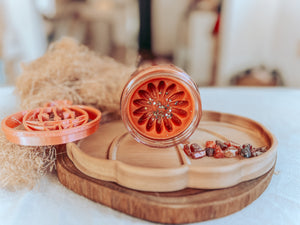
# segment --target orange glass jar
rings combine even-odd
[[[200,94],[196,85],[184,71],[172,65],[157,65],[137,70],[131,77],[125,86],[121,98],[121,114],[124,124],[131,134],[137,141],[152,147],[170,147],[182,143],[191,136],[199,124],[202,114],[202,108]]]

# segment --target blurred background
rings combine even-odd
[[[300,17],[300,1],[296,0],[155,0],[0,0],[0,84],[13,84],[20,71],[20,63],[29,62],[43,55],[50,44],[64,36],[70,36],[102,55],[108,55],[125,64],[134,65],[145,63],[173,63],[187,71],[193,78],[199,86],[243,86],[279,86],[300,87],[300,31],[299,27]]]

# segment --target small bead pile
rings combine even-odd
[[[196,143],[189,144],[185,144],[183,149],[187,156],[192,157],[190,158],[197,159],[202,158],[205,156],[217,158],[234,158],[232,157],[240,156],[246,158],[254,157],[258,156],[267,151],[267,149],[265,146],[263,147],[254,148],[251,144],[248,144],[240,145],[230,141],[225,142],[219,141],[221,140],[217,140],[215,141],[207,141],[205,147],[206,148],[203,148],[199,145]]]

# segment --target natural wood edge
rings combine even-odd
[[[71,190],[94,201],[102,204],[135,217],[154,222],[175,224],[197,222],[223,217],[238,211],[247,206],[261,195],[267,187],[271,180],[274,171],[275,163],[270,171],[256,179],[244,182],[228,189],[210,190],[186,189],[176,192],[165,193],[153,192],[147,192],[137,191],[120,186],[116,183],[103,181],[92,178],[80,172],[74,165],[65,153],[59,153],[57,159],[57,174],[61,183]],[[186,197],[180,196],[183,192],[192,193]],[[215,202],[207,200],[216,198]],[[234,193],[234,199],[229,195]],[[193,199],[196,201],[189,201]]]
[[[276,137],[262,124],[252,119],[235,114],[219,112],[215,111],[203,111],[203,115],[201,121],[213,120],[216,121],[228,122],[234,125],[237,125],[247,129],[252,128],[256,130],[259,130],[259,134],[269,141],[269,145],[272,145],[272,148],[277,148],[278,142]]]

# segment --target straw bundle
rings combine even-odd
[[[6,188],[12,190],[16,190],[24,187],[31,188],[35,185],[42,175],[44,175],[48,170],[52,171],[55,165],[55,155],[56,149],[50,146],[38,147],[31,147],[18,145],[11,143],[7,140],[2,132],[0,132],[0,188]]]
[[[119,105],[120,97],[123,87],[129,76],[136,68],[123,65],[107,57],[101,57],[97,55],[84,46],[69,38],[63,38],[63,39],[51,45],[45,55],[38,59],[26,65],[23,65],[23,70],[16,83],[16,92],[20,98],[22,109],[32,109],[43,106],[47,102],[55,100],[71,100],[74,104],[91,105],[101,110],[106,115],[119,116]],[[56,150],[56,146],[34,147],[22,146],[10,143],[0,132],[0,187],[5,187],[11,189],[17,189],[25,187],[33,187],[42,175],[54,168]]]
[[[21,107],[25,109],[32,109],[43,105],[43,104],[52,100],[58,100],[65,99],[70,100],[75,104],[91,105],[103,111],[115,112],[119,115],[119,104],[121,92],[125,83],[135,68],[127,66],[117,62],[111,58],[105,57],[100,57],[86,47],[77,43],[73,39],[67,38],[63,39],[51,45],[44,56],[27,65],[23,65],[23,70],[16,83],[16,90],[20,97],[21,101]]]

